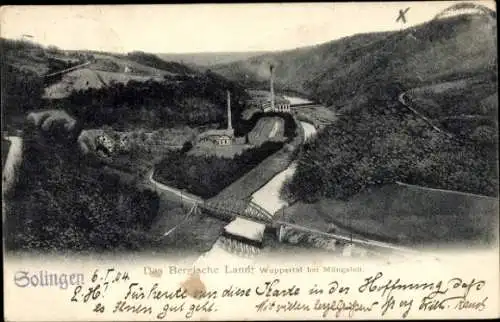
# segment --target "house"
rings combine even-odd
[[[112,139],[105,135],[98,135],[96,139],[96,150],[98,150],[102,149],[106,152],[109,153],[113,153],[114,151],[114,143]]]

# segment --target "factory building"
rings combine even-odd
[[[274,90],[274,67],[272,64],[270,67],[270,93],[269,100],[259,104],[262,111],[265,112],[273,112],[290,113],[290,102],[286,99],[280,96],[276,96]]]
[[[216,145],[232,145],[235,138],[234,135],[234,130],[232,126],[231,105],[231,100],[230,93],[231,92],[227,91],[227,116],[228,122],[227,129],[215,130],[209,130],[199,135],[198,142],[202,143],[204,142],[208,142],[212,143]]]

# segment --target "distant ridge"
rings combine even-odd
[[[249,52],[211,52],[189,53],[157,53],[156,55],[162,59],[168,61],[172,61],[192,66],[207,67],[220,64],[225,64],[247,59],[268,53],[267,51],[251,51]]]
[[[496,46],[496,19],[492,18],[492,11],[481,6],[462,6],[451,6],[438,14],[438,18],[416,26],[399,31],[359,34],[335,40],[315,46],[280,52],[275,52],[253,57],[249,59],[211,67],[212,70],[228,78],[249,86],[265,84],[268,78],[268,66],[271,61],[276,67],[276,88],[289,89],[306,94],[327,105],[342,106],[355,97],[362,99],[359,95],[369,87],[384,82],[398,83],[410,88],[426,83],[431,83],[468,77],[484,70],[492,70],[497,61]],[[465,8],[475,14],[459,14],[446,17],[447,13],[457,12]]]
[[[478,4],[472,3],[460,3],[451,6],[438,13],[434,18],[435,20],[440,19],[447,17],[464,14],[480,14],[490,16],[493,18],[496,18],[496,12],[484,6]]]

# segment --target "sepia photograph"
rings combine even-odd
[[[325,261],[362,263],[371,260],[413,263],[435,259],[435,251],[478,249],[499,252],[497,15],[494,1],[429,1],[425,2],[138,5],[78,6],[5,6],[0,9],[1,36],[2,204],[4,263],[32,259],[63,258],[68,264],[75,258],[115,258],[137,264],[149,279],[163,274],[209,273],[221,264],[224,274],[249,274],[257,278],[256,264],[280,259],[289,263]],[[5,277],[20,292],[32,285],[79,285],[90,282],[94,269],[75,271],[64,280],[37,264],[34,275],[25,270]],[[302,273],[302,266],[268,268],[270,273]],[[182,259],[190,269],[167,265],[173,260]],[[149,266],[139,258],[151,258],[166,266]],[[134,311],[123,300],[114,311]],[[336,318],[299,313],[294,318]],[[141,294],[130,285],[125,299]],[[169,319],[159,313],[143,319]],[[490,268],[498,280],[498,261]],[[182,291],[189,294],[195,275]],[[219,311],[218,319],[236,317]],[[73,294],[73,288],[64,303],[69,306]],[[263,293],[272,294],[270,282]],[[207,319],[185,315],[182,319]]]

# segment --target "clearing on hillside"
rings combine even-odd
[[[45,90],[45,98],[57,99],[67,97],[74,90],[85,90],[89,88],[99,88],[110,85],[114,82],[126,84],[130,80],[140,81],[144,82],[151,79],[159,81],[163,79],[158,76],[142,76],[125,73],[109,72],[85,68],[70,72],[62,77],[61,81],[49,86]]]
[[[323,199],[318,202],[310,204],[299,202],[283,210],[285,220],[323,231],[328,227],[337,226],[341,229],[345,229],[369,238],[392,242],[407,246],[422,247],[449,243],[466,242],[468,246],[493,242],[498,226],[498,199],[443,190],[437,190],[416,186],[389,184],[356,195],[347,201],[343,201],[331,199]]]

